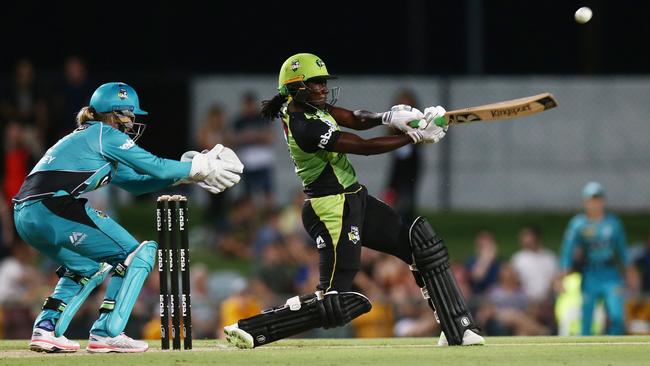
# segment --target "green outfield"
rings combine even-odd
[[[621,337],[489,337],[487,346],[461,347],[435,347],[433,338],[365,339],[299,339],[283,341],[253,350],[238,350],[226,346],[223,341],[208,340],[196,341],[194,350],[170,352],[153,349],[143,354],[120,354],[92,355],[82,351],[75,354],[40,354],[26,350],[27,341],[0,341],[0,365],[62,365],[66,366],[85,365],[219,365],[299,365],[303,366],[330,365],[334,366],[353,365],[430,365],[453,366],[508,365],[521,366],[546,365],[581,365],[598,366],[649,365],[650,336],[625,336]]]

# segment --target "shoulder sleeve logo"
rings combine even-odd
[[[120,147],[119,145],[119,149],[126,150],[128,150],[134,146],[136,146],[135,145],[134,141],[130,138],[128,138]]]

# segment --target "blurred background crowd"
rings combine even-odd
[[[238,94],[238,113],[225,113],[225,105],[216,100],[200,118],[201,122],[187,140],[174,142],[176,149],[209,149],[218,142],[234,148],[246,167],[242,182],[233,190],[214,196],[189,187],[175,188],[191,197],[192,303],[194,335],[198,339],[220,337],[221,327],[280,303],[289,297],[314,291],[318,278],[318,252],[302,227],[301,212],[304,196],[298,189],[286,199],[278,199],[274,160],[289,159],[288,155],[277,156],[275,146],[284,144],[275,132],[280,127],[259,117],[259,98],[252,90]],[[0,122],[2,137],[0,156],[0,338],[29,338],[34,316],[58,279],[55,274],[56,264],[39,255],[16,235],[12,222],[11,200],[34,164],[47,148],[74,128],[74,114],[86,105],[92,92],[101,81],[91,78],[81,57],[69,56],[55,77],[41,78],[29,58],[16,62],[12,77],[0,82]],[[559,282],[558,251],[562,238],[558,233],[566,222],[552,224],[532,217],[527,223],[510,226],[507,232],[490,226],[489,222],[466,227],[460,223],[440,234],[453,236],[455,231],[463,232],[463,239],[449,241],[463,250],[452,248],[452,270],[479,323],[487,335],[525,335],[578,334],[580,327],[580,292],[578,272]],[[316,330],[311,335],[373,337],[406,336],[432,336],[439,332],[438,326],[405,264],[395,258],[363,248],[362,269],[354,280],[357,290],[369,296],[373,303],[373,310],[342,329]],[[418,185],[423,174],[422,147],[406,146],[384,157],[391,162],[383,173],[382,191],[373,193],[395,208],[407,222],[423,212],[418,204]],[[645,232],[632,234],[628,249],[636,271],[627,272],[625,290],[628,333],[650,333],[650,308],[644,299],[650,292],[650,227],[645,220]],[[89,197],[96,207],[107,211],[126,227],[147,239],[153,236],[153,197],[136,198],[105,188]],[[154,272],[147,281],[126,331],[132,337],[159,338],[158,297],[158,275]],[[81,309],[67,334],[69,338],[85,338],[102,299],[100,289]],[[392,103],[418,105],[417,97],[412,91],[395,89]],[[608,322],[601,306],[594,321],[594,330],[603,332]],[[509,242],[504,248],[497,237]],[[434,217],[445,218],[444,212]],[[294,174],[288,170],[281,175]]]
[[[186,150],[201,150],[222,143],[235,149],[247,167],[241,184],[217,197],[184,185],[165,192],[189,195],[193,325],[195,338],[220,337],[220,327],[315,289],[318,253],[302,227],[300,213],[303,199],[277,122],[262,121],[257,114],[260,100],[273,96],[280,62],[296,52],[313,52],[324,59],[342,89],[341,106],[382,111],[399,102],[420,106],[433,102],[454,109],[550,91],[559,99],[559,108],[525,120],[454,128],[440,145],[404,148],[379,157],[350,157],[368,191],[397,209],[406,221],[425,214],[449,247],[454,274],[486,335],[578,334],[580,330],[580,274],[578,270],[560,281],[558,260],[563,234],[572,215],[581,210],[580,189],[588,180],[600,180],[608,189],[608,204],[621,218],[627,233],[630,270],[625,271],[626,333],[650,334],[650,202],[647,196],[650,167],[647,122],[650,54],[638,50],[650,28],[645,16],[649,5],[635,1],[634,11],[618,2],[595,0],[537,2],[533,13],[528,2],[490,0],[377,2],[372,3],[329,0],[327,4],[305,2],[280,6],[275,2],[242,2],[128,3],[129,20],[102,2],[47,2],[26,0],[7,2],[0,13],[3,53],[0,62],[0,338],[29,338],[34,316],[57,280],[56,265],[22,242],[13,229],[11,200],[33,165],[49,146],[74,128],[74,116],[98,85],[110,81],[125,81],[137,89],[142,107],[150,113],[147,130],[137,144],[165,158],[178,158]],[[374,310],[345,327],[311,335],[372,337],[437,335],[439,329],[404,263],[365,248],[355,286],[372,300]],[[154,194],[136,198],[109,186],[88,197],[96,208],[106,211],[140,240],[154,239]],[[150,275],[125,332],[134,337],[158,338],[158,274]],[[96,316],[104,289],[99,289],[77,315],[66,336],[83,339]],[[572,15],[579,6],[591,6],[595,15],[588,24],[576,24]],[[593,324],[595,333],[603,333],[608,321],[601,303]]]

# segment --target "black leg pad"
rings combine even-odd
[[[371,310],[371,303],[364,295],[354,292],[346,292],[338,293],[333,291],[322,295],[320,293],[291,298],[282,306],[266,310],[260,314],[247,319],[243,319],[238,322],[238,327],[252,335],[255,347],[292,336],[308,330],[320,327],[331,328],[345,325],[353,319]]]
[[[474,330],[478,328],[470,312],[453,276],[449,267],[449,258],[447,250],[442,240],[434,231],[426,219],[420,217],[412,224],[409,235],[415,266],[424,283],[426,291],[435,310],[442,329],[450,345],[462,345],[463,335],[466,329]]]

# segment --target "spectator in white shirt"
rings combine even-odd
[[[541,232],[539,228],[532,226],[526,226],[520,229],[518,238],[521,249],[512,256],[512,264],[521,282],[524,291],[530,300],[536,302],[540,302],[546,300],[550,294],[553,280],[558,271],[558,260],[555,254],[543,246],[541,240]]]

